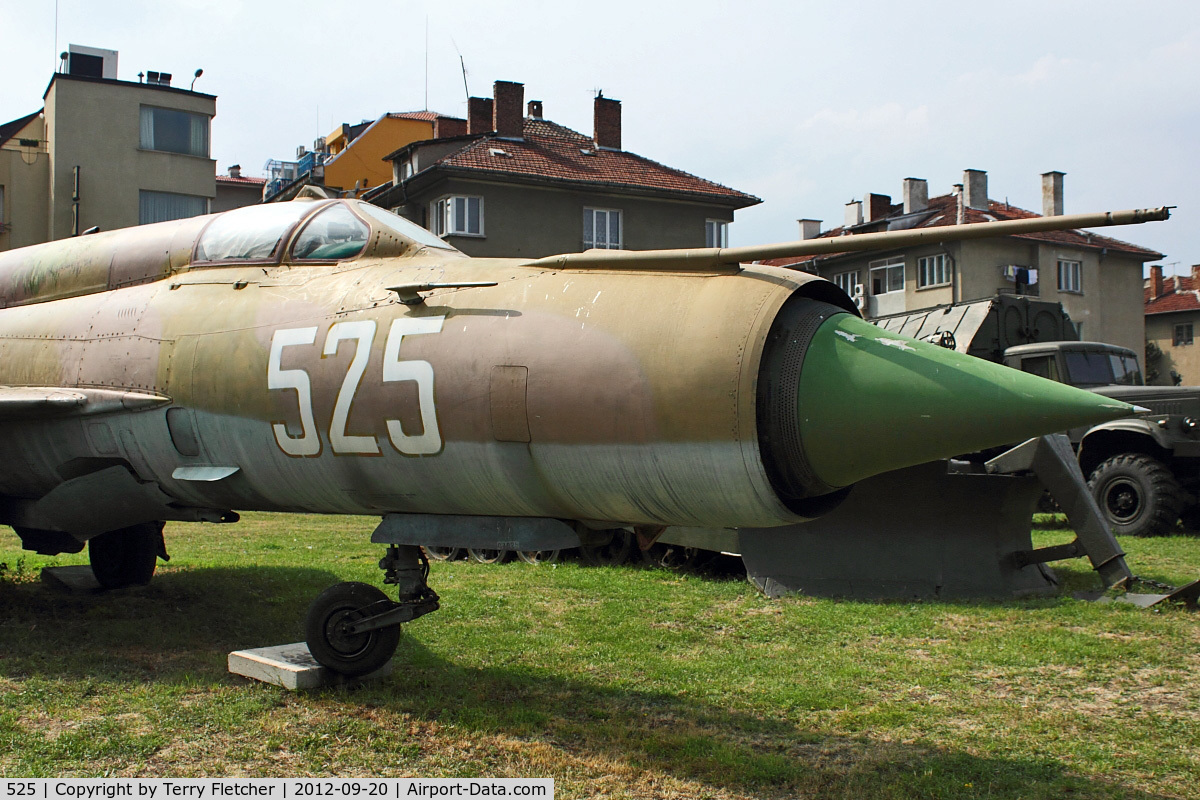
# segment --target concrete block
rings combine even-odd
[[[331,671],[320,665],[311,654],[305,642],[231,652],[228,657],[228,671],[234,674],[293,690],[313,689],[328,686],[355,685],[375,680],[391,674],[394,662],[390,661],[378,670],[363,676],[350,678]]]
[[[96,579],[89,565],[75,565],[74,566],[44,567],[41,572],[41,581],[59,589],[79,593],[97,593],[104,590]]]

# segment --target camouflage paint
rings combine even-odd
[[[408,512],[547,517],[639,524],[767,527],[803,520],[776,497],[761,460],[755,412],[758,374],[764,343],[783,302],[798,292],[854,311],[849,299],[824,280],[793,271],[723,262],[717,250],[684,257],[618,253],[538,260],[469,259],[456,251],[432,247],[360,214],[372,231],[361,255],[339,263],[192,264],[193,245],[211,216],[84,237],[0,254],[0,415],[0,518],[36,527],[37,500],[67,482],[121,463],[164,496],[163,518],[210,517],[227,508],[370,514]],[[17,419],[4,412],[3,386],[107,388],[164,395],[170,406],[85,417]],[[831,376],[818,386],[822,399],[802,401],[823,473],[837,478],[893,468],[893,454],[839,472],[836,441],[814,414],[849,417],[847,388]],[[422,304],[404,305],[390,286],[485,281],[496,286],[429,290]],[[1021,423],[971,438],[993,444],[1035,433]],[[887,401],[867,401],[860,412],[897,420]],[[940,374],[951,367],[938,351],[915,370]],[[944,439],[921,456],[949,456],[961,448]],[[965,407],[959,415],[968,431],[977,414]],[[847,314],[843,323],[876,330]],[[314,214],[331,203],[310,201]]]

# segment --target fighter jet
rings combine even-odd
[[[341,583],[316,598],[307,617],[307,643],[320,663],[345,674],[369,673],[392,657],[402,624],[438,608],[421,544],[530,550],[572,547],[633,527],[648,540],[665,526],[770,527],[816,518],[837,505],[857,480],[877,473],[1130,414],[1131,406],[881,330],[863,321],[849,297],[823,278],[748,262],[786,255],[891,248],[918,243],[1166,219],[1165,209],[941,227],[754,247],[640,252],[588,251],[532,260],[471,258],[404,218],[356,199],[306,199],[67,239],[0,254],[0,522],[12,525],[25,547],[45,554],[88,551],[95,577],[107,588],[147,582],[165,551],[162,532],[167,519],[232,523],[241,509],[381,516],[371,541],[388,546],[380,565],[398,600],[365,583]]]

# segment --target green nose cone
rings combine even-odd
[[[830,486],[847,486],[871,475],[1080,426],[1090,425],[1134,414],[1131,405],[886,331],[849,314],[836,314],[821,325],[804,357],[797,400],[801,439],[811,468]]]

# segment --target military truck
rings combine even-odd
[[[1078,341],[1077,330],[1060,304],[1023,297],[1002,295],[993,298],[875,319],[874,323],[889,330],[939,343],[954,349],[1146,408],[1149,412],[1141,416],[1068,432],[1093,495],[1116,534],[1145,536],[1169,533],[1182,517],[1186,529],[1200,528],[1200,508],[1197,503],[1200,486],[1200,387],[1145,385],[1137,354],[1128,349],[1105,343]]]

